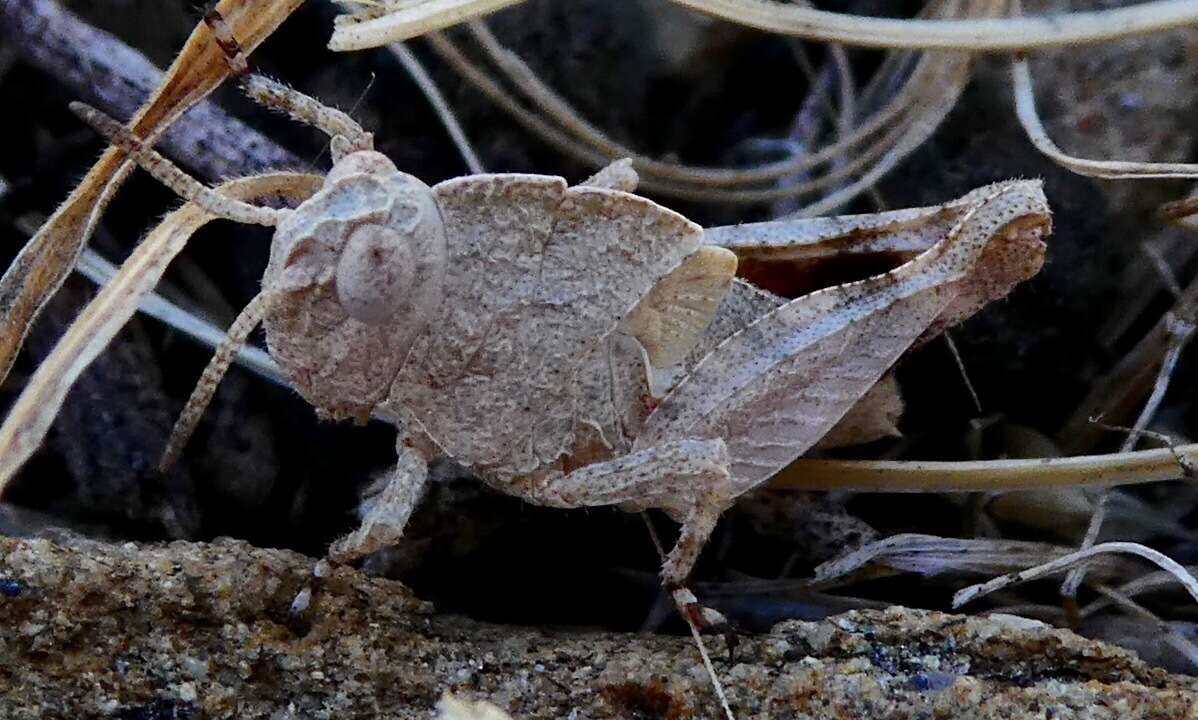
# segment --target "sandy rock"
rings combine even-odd
[[[79,540],[65,546],[42,539],[0,539],[0,718],[247,719],[429,718],[443,692],[489,700],[518,718],[678,718],[719,716],[695,650],[687,638],[493,626],[436,613],[399,584],[339,568],[323,579],[302,619],[289,618],[289,604],[308,579],[312,560],[287,551],[258,549],[237,541],[157,546],[111,545]],[[710,641],[738,717],[903,718],[921,717],[1086,718],[1188,718],[1198,705],[1198,681],[1149,667],[1126,651],[1019,618],[973,618],[895,608],[881,612],[853,612],[818,623],[781,623],[769,634],[742,638],[731,664],[722,640]]]

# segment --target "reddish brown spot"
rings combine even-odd
[[[242,74],[248,71],[248,64],[242,49],[239,43],[220,12],[215,7],[205,15],[203,20],[213,34],[215,41],[225,56],[230,66],[235,74]]]
[[[796,298],[814,291],[890,271],[907,259],[902,253],[890,253],[853,254],[836,257],[794,260],[776,260],[748,258],[740,258],[736,275],[762,288],[786,298]]]
[[[1106,123],[1106,118],[1098,112],[1093,112],[1081,116],[1076,122],[1077,129],[1082,132],[1092,134],[1096,133],[1105,127]]]
[[[695,712],[677,693],[671,692],[664,682],[659,679],[654,679],[645,684],[630,682],[609,686],[601,690],[602,697],[616,710],[619,717],[629,720],[678,720],[695,717]]]

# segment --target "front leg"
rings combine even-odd
[[[397,441],[397,464],[385,480],[385,484],[376,494],[364,500],[361,524],[358,529],[334,542],[329,549],[329,559],[339,564],[350,564],[379,550],[398,543],[412,513],[424,494],[428,479],[428,463],[426,450],[402,432]]]
[[[321,580],[330,570],[329,561],[339,564],[351,564],[380,550],[398,543],[412,513],[424,494],[428,479],[428,459],[432,443],[425,438],[401,432],[397,439],[397,463],[378,492],[364,500],[361,524],[358,529],[334,542],[328,550],[328,561],[322,559],[314,566],[311,578],[292,601],[290,613],[293,619],[299,620],[309,607]]]
[[[664,561],[661,572],[663,581],[672,592],[681,589],[722,512],[731,504],[735,496],[730,474],[728,453],[722,439],[684,440],[665,443],[610,460],[589,465],[569,473],[544,479],[534,486],[531,499],[546,506],[567,508],[614,505],[630,512],[658,507],[682,524],[681,536]]]

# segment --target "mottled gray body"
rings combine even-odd
[[[261,316],[270,349],[298,391],[326,417],[363,419],[372,414],[391,418],[401,428],[396,469],[377,495],[364,504],[362,527],[330,548],[332,558],[348,562],[398,540],[428,478],[428,461],[448,454],[503,492],[554,507],[618,505],[626,509],[661,508],[684,525],[679,540],[662,567],[667,584],[682,584],[722,510],[808,450],[843,419],[912,344],[971,314],[1038,270],[1051,217],[1039,183],[1015,181],[988,186],[940,207],[834,219],[760,224],[704,238],[701,227],[635,194],[635,172],[617,162],[577,188],[554,176],[478,174],[429,187],[372,150],[372,138],[345,115],[258,77],[250,93],[330,132],[335,163],[321,190],[292,211],[241,204],[200,185],[94,110],[83,114],[141,164],[178,192],[222,217],[277,227],[262,293],[240,316],[203,377],[174,432],[168,458],[183,445],[233,352]],[[850,245],[905,253],[910,260],[887,273],[783,302],[734,279],[735,257],[720,242],[757,257],[807,257]],[[883,418],[858,417],[857,426],[886,426],[895,403],[885,400],[890,384],[869,403]]]
[[[620,189],[567,185],[561,178],[530,175],[484,175],[454,179],[431,188],[398,172],[378,153],[358,152],[341,160],[324,189],[280,224],[265,287],[280,294],[266,318],[269,346],[301,393],[323,413],[335,417],[363,417],[372,412],[394,418],[403,429],[396,476],[366,507],[362,528],[333,546],[333,557],[348,561],[397,540],[427,477],[426,464],[437,455],[450,455],[490,485],[538,504],[565,507],[614,504],[629,509],[660,508],[684,524],[682,538],[663,569],[667,582],[682,583],[718,516],[737,496],[761,484],[820,440],[884,374],[910,345],[942,318],[964,314],[1008,289],[1012,281],[987,282],[972,272],[986,252],[1034,259],[1047,213],[1037,184],[1013,183],[981,189],[924,224],[940,235],[909,262],[889,273],[780,304],[737,286],[728,299],[729,313],[751,306],[754,316],[718,319],[704,336],[718,303],[688,303],[686,288],[703,286],[721,296],[730,288],[732,264],[720,285],[701,272],[690,279],[686,265],[702,251],[702,230],[682,216]],[[692,355],[662,388],[654,386],[647,345],[657,357]],[[660,341],[663,324],[689,328],[656,347],[645,328],[651,323]],[[899,236],[916,235],[914,210],[894,219]],[[839,233],[878,231],[851,218],[837,224]],[[679,288],[666,299],[653,295],[674,284]],[[405,262],[416,272],[389,267]],[[1024,277],[1026,261],[1011,274]]]

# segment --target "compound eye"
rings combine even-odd
[[[398,310],[404,306],[407,294],[411,291],[415,266],[410,244],[404,236],[383,225],[370,224],[357,227],[351,233],[339,258],[336,275],[336,285],[339,302],[350,317],[369,324],[384,324],[392,320]]]

